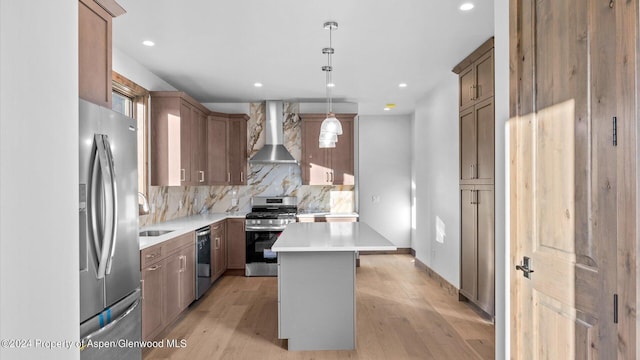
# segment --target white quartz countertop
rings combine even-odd
[[[310,252],[339,251],[396,251],[396,246],[365,223],[361,222],[355,222],[341,223],[294,223],[288,224],[286,228],[270,250],[277,252]]]
[[[176,237],[209,225],[216,222],[230,218],[245,218],[245,213],[209,213],[211,214],[195,215],[176,219],[143,227],[139,229],[139,233],[146,230],[174,230],[168,233],[158,236],[151,236],[147,237],[141,236],[139,238],[139,250],[158,244]]]
[[[337,218],[342,217],[349,217],[349,218],[353,217],[358,218],[359,214],[354,212],[338,213],[327,212],[309,211],[304,211],[302,212],[297,214],[298,219],[299,218],[324,217],[333,217]]]

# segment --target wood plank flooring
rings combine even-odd
[[[290,352],[286,350],[285,343],[277,338],[277,278],[253,278],[226,276],[219,280],[202,299],[192,305],[184,316],[175,323],[164,339],[186,339],[186,348],[172,348],[164,347],[144,350],[144,359],[187,359],[191,360],[232,359],[246,360],[295,359],[457,359],[494,359],[494,325],[479,317],[466,303],[458,302],[457,298],[449,294],[424,272],[414,267],[413,257],[409,255],[362,255],[356,278],[357,351],[318,351]]]

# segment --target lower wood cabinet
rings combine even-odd
[[[144,340],[151,340],[160,333],[177,318],[180,313],[188,307],[195,298],[195,233],[191,232],[154,246],[141,250],[142,306],[142,336]]]
[[[494,191],[492,185],[461,185],[461,283],[460,294],[467,300],[471,301],[488,314],[494,316]]]
[[[246,244],[245,227],[244,229],[245,222],[245,218],[231,218],[226,220],[227,222],[227,269],[245,269],[246,257]]]
[[[227,270],[227,246],[226,223],[226,219],[210,225],[211,235],[211,265],[212,269],[211,280],[213,282],[219,278]]]

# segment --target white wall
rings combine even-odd
[[[459,288],[460,249],[459,171],[458,167],[459,159],[458,108],[457,97],[458,91],[457,76],[453,73],[446,73],[434,88],[416,107],[413,120],[412,134],[413,138],[413,199],[415,211],[412,235],[412,247],[416,252],[416,258],[427,265],[453,285]],[[436,241],[436,217],[440,218],[445,226],[443,243]]]
[[[359,116],[359,143],[358,147],[359,157],[358,175],[359,209],[360,221],[365,222],[392,242],[398,247],[410,248],[410,237],[411,153],[411,116]],[[374,196],[379,198],[379,202],[372,201]]]
[[[511,272],[508,231],[507,195],[508,191],[508,162],[505,151],[506,147],[505,127],[509,117],[509,0],[494,0],[494,31],[495,35],[494,44],[495,82],[494,102],[495,116],[495,260],[495,289],[496,295],[495,310],[495,338],[496,342],[495,353],[495,359],[504,359],[510,357],[509,347],[510,341],[509,313],[510,309],[509,300],[509,276]]]
[[[52,1],[48,0],[21,1],[0,0],[0,272],[0,339],[40,339],[44,341],[77,341],[79,337],[78,212],[78,15],[77,0]],[[33,342],[29,348],[15,349],[0,346],[0,359],[79,359],[78,348],[48,350]]]
[[[114,71],[124,76],[149,91],[175,91],[177,89],[150,71],[144,66],[115,47],[112,48],[112,67]],[[114,23],[118,22],[116,17]]]

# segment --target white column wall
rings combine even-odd
[[[360,221],[365,222],[400,248],[410,248],[411,168],[411,117],[407,115],[375,116],[362,115],[359,117],[358,134],[359,141],[358,150],[358,175],[359,209]]]
[[[27,347],[18,349],[0,345],[0,359],[79,359],[79,352],[76,346],[48,349],[36,341],[78,341],[79,335],[78,174],[78,0],[40,0],[28,1],[0,0],[0,340],[15,339],[24,340]]]
[[[509,299],[509,289],[510,259],[508,229],[509,222],[508,203],[509,196],[508,169],[508,158],[506,154],[507,137],[505,133],[507,122],[509,118],[509,0],[494,0],[494,34],[495,90],[494,94],[495,128],[495,291],[496,295],[495,304],[495,359],[501,359],[510,358],[510,332],[509,317],[510,306]]]
[[[416,252],[416,258],[427,265],[453,285],[459,288],[460,257],[459,161],[458,90],[457,76],[453,73],[446,73],[433,89],[416,107],[413,122],[413,182],[414,190],[413,199],[415,210],[412,238],[412,247]],[[438,242],[436,235],[436,217],[445,224],[443,243]]]

